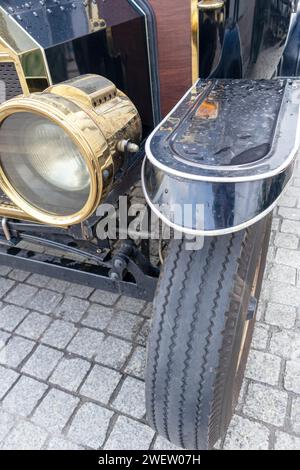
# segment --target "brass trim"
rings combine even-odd
[[[191,0],[191,20],[192,42],[192,78],[193,84],[199,77],[199,19],[198,4],[198,0]]]
[[[142,133],[141,121],[137,110],[131,101],[106,78],[94,75],[85,75],[49,88],[43,92],[14,98],[0,105],[0,123],[9,116],[15,113],[28,111],[48,118],[62,128],[69,136],[80,150],[81,154],[85,160],[90,176],[90,191],[87,201],[80,211],[70,215],[63,216],[47,212],[34,206],[28,201],[24,199],[12,185],[0,166],[0,186],[13,203],[34,219],[47,224],[58,226],[68,226],[82,222],[94,212],[112,186],[114,174],[120,164],[122,157],[116,148],[120,139],[127,139],[139,144]]]
[[[0,202],[0,217],[7,217],[11,218],[25,220],[32,221],[35,220],[15,205],[12,203],[7,202],[7,203]]]
[[[218,0],[220,1],[214,0],[201,0],[198,4],[198,8],[200,11],[204,11],[220,9],[224,7],[225,3],[225,1],[223,0]]]
[[[96,187],[102,191],[102,179],[99,174],[101,170],[95,168],[97,163],[94,159],[94,155],[85,137],[82,133],[82,129],[77,129],[61,110],[52,109],[52,104],[50,100],[37,99],[33,94],[25,98],[16,98],[7,102],[1,106],[0,115],[0,123],[9,116],[15,113],[29,111],[50,119],[65,130],[70,137],[80,149],[85,159],[90,174],[91,182],[91,187],[88,199],[84,207],[78,213],[65,217],[58,216],[44,212],[33,206],[23,198],[11,184],[1,167],[0,168],[0,185],[2,189],[12,201],[26,213],[30,214],[32,218],[48,224],[66,226],[72,225],[81,222],[85,217],[90,208],[97,207],[97,200]]]
[[[19,23],[18,23],[0,6],[0,61],[13,62],[17,70],[23,93],[27,95],[31,92],[28,82],[35,79],[44,80],[46,87],[52,83],[44,50],[22,27]]]
[[[14,55],[11,51],[7,50],[1,42],[1,37],[0,39],[0,63],[6,62],[9,63],[13,63],[15,66],[22,90],[24,95],[28,95],[29,91],[25,75],[24,75],[22,66],[18,57],[18,56]]]

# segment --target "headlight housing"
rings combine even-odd
[[[8,101],[0,107],[0,183],[3,190],[14,203],[33,218],[41,222],[55,225],[66,226],[81,222],[93,213],[111,186],[116,168],[120,165],[122,156],[118,150],[118,142],[122,139],[129,139],[137,144],[141,139],[141,122],[137,111],[132,102],[107,79],[93,75],[87,75],[49,88],[43,92],[16,98]]]
[[[63,129],[47,118],[26,111],[13,114],[4,120],[0,128],[0,163],[3,171],[11,185],[18,190],[19,195],[26,201],[30,201],[31,205],[40,210],[62,216],[69,216],[79,211],[85,204],[90,193],[91,180],[87,164],[78,147]]]

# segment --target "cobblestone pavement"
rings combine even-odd
[[[4,449],[99,449],[173,449],[172,445],[154,433],[147,425],[145,419],[144,387],[145,347],[151,313],[151,305],[143,302],[45,277],[14,270],[0,266],[0,447]],[[300,449],[300,193],[300,170],[298,164],[293,181],[275,212],[269,258],[251,353],[237,411],[226,437],[219,447],[226,449]]]

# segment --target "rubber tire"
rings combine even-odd
[[[198,251],[187,251],[183,240],[172,240],[163,267],[154,301],[154,315],[148,342],[146,381],[146,405],[149,424],[161,435],[182,448],[203,450],[212,448],[218,439],[224,435],[230,422],[239,395],[252,337],[255,320],[255,314],[252,320],[248,320],[248,310],[251,294],[259,298],[266,261],[266,255],[270,237],[271,217],[267,217],[253,226],[243,231],[224,236],[205,238],[203,249]],[[240,362],[238,367],[238,360],[241,348],[243,332],[246,320],[250,322]],[[254,291],[253,286],[254,280],[256,284]]]

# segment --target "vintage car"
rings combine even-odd
[[[147,420],[153,428],[176,445],[190,449],[211,449],[227,429],[238,398],[251,341],[266,260],[273,209],[291,178],[299,143],[300,82],[296,78],[299,66],[299,1],[281,0],[0,0],[0,206],[1,226],[0,262],[14,267],[71,281],[153,302],[153,319],[149,338],[146,377]]]

